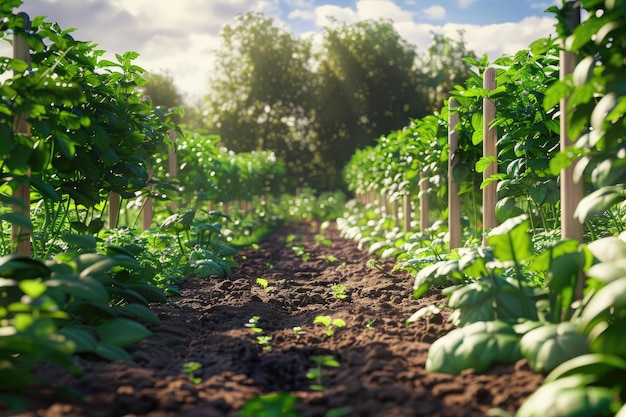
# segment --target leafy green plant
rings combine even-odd
[[[349,296],[350,295],[346,294],[347,288],[344,284],[334,284],[330,286],[333,294],[333,297],[342,300],[348,298]]]
[[[249,328],[253,333],[262,333],[263,329],[258,326],[258,321],[259,323],[260,317],[258,316],[254,316],[249,319],[248,323],[245,324],[245,327]]]
[[[325,390],[323,383],[324,378],[326,377],[326,373],[324,368],[336,368],[340,366],[340,364],[333,356],[329,355],[322,355],[320,356],[314,356],[310,358],[315,365],[314,367],[309,369],[306,374],[306,377],[314,382],[314,384],[310,385],[310,389],[317,391],[321,391]]]
[[[306,331],[303,330],[301,326],[294,326],[293,329],[292,329],[296,337],[296,338],[300,338],[302,335],[306,334]]]
[[[346,326],[345,320],[338,318],[333,318],[329,316],[323,316],[319,315],[321,316],[316,316],[313,322],[315,324],[322,324],[324,327],[324,334],[329,337],[335,334],[336,328],[341,328]]]
[[[269,394],[263,394],[246,401],[241,410],[237,413],[237,417],[299,417],[302,415],[293,409],[298,401],[297,398],[288,393],[273,393]]]
[[[201,378],[195,375],[196,371],[200,370],[202,366],[202,364],[198,362],[185,362],[184,364],[183,362],[182,372],[188,375],[188,379],[195,384],[198,384],[202,382]]]
[[[256,283],[263,288],[264,292],[269,293],[275,290],[277,288],[273,286],[269,286],[268,280],[264,278],[258,277],[256,279]]]
[[[310,253],[306,252],[304,246],[299,245],[296,245],[292,246],[292,249],[296,255],[302,259],[302,261],[307,262],[310,258]]]
[[[259,322],[260,318],[259,316],[252,316],[249,320],[245,325],[245,327],[249,328],[254,335],[255,333],[255,338],[258,345],[259,345],[265,350],[272,350],[271,344],[272,336],[268,335],[263,335],[264,330],[259,326]]]

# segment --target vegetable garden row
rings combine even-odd
[[[70,32],[37,16],[29,25],[27,17],[13,12],[22,2],[13,0],[1,4],[3,42],[27,42],[28,57],[1,58],[0,71],[7,79],[0,86],[1,223],[0,296],[0,399],[16,410],[25,407],[20,394],[36,383],[35,367],[46,362],[79,374],[76,355],[95,354],[108,360],[131,359],[125,348],[151,335],[148,326],[160,322],[149,304],[166,303],[185,277],[226,277],[236,265],[237,248],[257,242],[282,221],[336,218],[342,234],[384,258],[397,258],[398,267],[414,274],[414,297],[421,297],[433,287],[444,287],[446,301],[417,311],[408,321],[426,320],[448,309],[456,329],[433,343],[427,364],[428,371],[458,374],[469,367],[481,373],[497,363],[510,363],[525,357],[535,372],[548,373],[545,385],[525,403],[517,415],[626,415],[626,346],[623,341],[626,324],[626,239],[623,234],[624,135],[626,106],[624,0],[582,0],[589,17],[575,28],[567,21],[572,15],[572,2],[549,9],[558,17],[558,39],[540,39],[510,58],[471,60],[476,73],[455,91],[440,111],[379,138],[376,145],[356,152],[344,171],[345,182],[358,199],[345,206],[341,194],[318,195],[307,189],[296,197],[283,194],[284,165],[270,152],[235,154],[219,147],[219,137],[187,131],[171,120],[176,111],[153,106],[141,93],[144,71],[133,63],[136,53],[118,54],[116,62],[105,60],[94,44],[75,40]],[[580,237],[562,235],[562,171],[568,168],[585,193],[574,214],[585,231]],[[482,216],[491,209],[480,195],[489,187],[496,191],[493,225]],[[483,154],[484,131],[497,135],[497,156]],[[558,57],[567,51],[579,61],[571,75],[565,75]],[[497,88],[485,88],[483,75],[494,67]],[[496,106],[493,121],[484,123],[485,102]],[[141,231],[138,225],[147,203],[152,207]],[[571,146],[561,147],[562,133],[575,140]],[[177,172],[169,165],[175,148]],[[449,203],[458,194],[460,206]],[[403,210],[393,209],[403,199]],[[411,214],[420,206],[420,217]]]

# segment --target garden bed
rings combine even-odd
[[[228,279],[190,279],[181,286],[181,296],[171,298],[177,304],[153,306],[162,323],[152,328],[154,336],[130,348],[135,362],[108,363],[93,357],[80,358],[85,374],[79,380],[47,368],[40,370],[53,385],[66,387],[61,391],[41,388],[28,399],[32,410],[23,416],[234,416],[249,399],[263,393],[286,392],[299,399],[294,408],[304,416],[324,416],[332,409],[337,415],[358,416],[482,416],[495,407],[513,412],[543,382],[543,376],[531,372],[523,360],[512,366],[499,366],[483,376],[467,371],[459,376],[427,373],[424,367],[430,343],[452,329],[442,317],[408,325],[405,320],[419,308],[441,297],[435,290],[419,301],[412,298],[412,279],[407,274],[393,270],[393,261],[367,261],[373,258],[350,241],[341,238],[332,227],[324,233],[326,241],[321,239],[317,228],[309,224],[280,228],[256,249],[242,250],[239,266]],[[345,327],[323,325],[319,316],[345,321]],[[338,362],[339,367],[315,365],[332,358]],[[316,379],[314,369],[321,371]]]

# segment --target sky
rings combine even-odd
[[[187,103],[194,103],[208,93],[208,83],[215,51],[220,45],[220,31],[223,26],[234,22],[237,15],[251,11],[260,12],[276,21],[297,36],[316,36],[334,19],[347,24],[369,19],[390,19],[399,35],[417,48],[418,53],[427,49],[433,33],[441,33],[456,39],[458,30],[463,30],[467,47],[479,56],[488,53],[490,60],[527,48],[532,41],[554,33],[554,16],[543,11],[562,0],[181,0],[174,1],[168,0],[26,0],[18,10],[27,12],[31,18],[42,15],[49,21],[57,22],[63,28],[77,28],[73,36],[80,41],[91,41],[107,52],[106,58],[110,59],[117,53],[132,51],[141,54],[134,63],[149,72],[170,73]]]

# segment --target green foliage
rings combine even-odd
[[[623,130],[626,123],[626,96],[622,74],[626,39],[623,18],[624,1],[614,1],[592,1],[582,2],[582,7],[587,11],[589,18],[572,30],[568,26],[568,17],[573,12],[566,7],[548,9],[556,14],[559,22],[557,28],[567,50],[577,55],[578,63],[573,73],[551,87],[546,96],[545,107],[554,106],[560,99],[568,97],[568,114],[566,124],[567,133],[575,142],[572,150],[560,156],[568,164],[578,158],[575,170],[578,177],[589,179],[596,190],[583,199],[575,215],[583,222],[600,215],[623,200],[624,168],[622,155],[624,151]],[[553,171],[561,167],[555,165]]]
[[[481,321],[453,330],[433,343],[430,347],[425,369],[430,372],[442,372],[454,374],[459,374],[466,369],[473,369],[478,373],[482,373],[488,370],[496,363],[510,363],[521,358],[519,343],[520,336],[516,333],[513,327],[503,322],[497,321],[486,322]]]
[[[313,324],[320,324],[324,326],[324,334],[329,337],[335,334],[336,329],[345,327],[346,323],[343,319],[337,318],[333,318],[330,316],[325,316],[320,315],[315,317]]]
[[[568,360],[589,353],[586,342],[586,337],[578,330],[578,326],[571,322],[562,322],[556,324],[552,323],[538,327],[524,334],[520,341],[520,347],[522,355],[528,359],[530,368],[537,372],[547,372],[551,371],[559,365]]]
[[[297,398],[287,393],[273,393],[271,394],[265,394],[257,396],[247,401],[243,406],[241,410],[237,413],[237,417],[298,417],[302,415],[293,409],[298,400]]]

